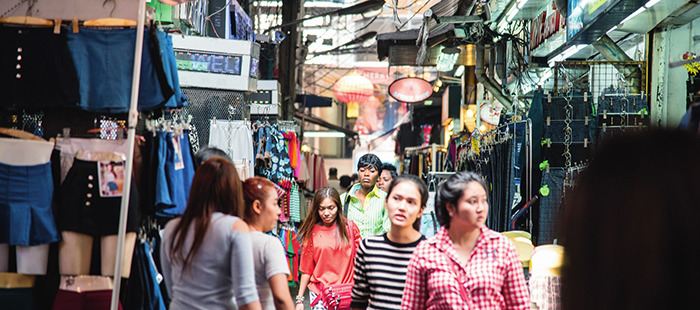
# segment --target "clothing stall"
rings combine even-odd
[[[145,16],[145,1],[138,1],[138,14],[116,10],[131,19],[85,19],[110,16],[110,10],[94,4],[85,5],[79,19],[57,19],[65,12],[49,5],[40,7],[41,18],[27,16],[0,19],[0,39],[3,43],[0,61],[8,98],[0,103],[0,183],[31,184],[32,191],[19,192],[6,185],[0,192],[2,214],[12,214],[24,206],[31,206],[31,213],[17,214],[19,221],[7,216],[0,237],[0,276],[18,285],[7,291],[0,290],[0,302],[24,309],[65,308],[82,309],[77,299],[88,298],[98,299],[89,309],[118,309],[120,302],[127,309],[164,309],[168,301],[159,280],[159,231],[168,220],[182,214],[185,208],[194,171],[193,154],[219,132],[245,132],[232,142],[249,145],[250,154],[232,154],[242,177],[253,176],[253,132],[250,125],[236,127],[234,121],[245,121],[246,91],[255,90],[254,59],[259,48],[255,42],[174,36],[160,25],[147,22]],[[209,44],[227,44],[225,57],[214,53],[198,60],[230,62],[230,66],[177,65],[200,56],[187,51],[188,46],[206,47],[199,39]],[[246,89],[234,92],[205,85],[229,85],[232,79],[242,79]],[[216,75],[201,68],[235,70]],[[298,195],[288,195],[287,209],[296,202]],[[272,161],[289,161],[289,156],[281,153]],[[295,186],[289,182],[285,189],[293,193]],[[135,12],[137,2],[125,5]],[[5,303],[9,295],[16,304]],[[223,104],[219,107],[212,104],[216,99]]]

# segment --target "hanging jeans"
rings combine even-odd
[[[558,237],[557,231],[559,220],[559,216],[561,207],[563,188],[566,171],[561,169],[552,169],[548,172],[543,172],[542,183],[542,187],[547,186],[549,194],[545,196],[540,193],[539,218],[539,229],[537,245],[550,244]]]

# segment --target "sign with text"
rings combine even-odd
[[[539,16],[532,20],[531,27],[531,34],[530,49],[533,51],[555,34],[567,27],[567,19],[561,16],[561,15],[556,8],[553,1],[552,5],[547,7]]]
[[[242,65],[242,56],[223,55],[204,53],[197,53],[178,51],[176,49],[175,54],[178,70],[231,75],[241,75]]]
[[[418,78],[402,78],[393,82],[389,87],[389,93],[391,97],[401,102],[411,103],[420,102],[430,97],[433,91],[430,83],[425,80]]]

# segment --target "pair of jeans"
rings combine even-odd
[[[598,109],[596,113],[601,114],[605,111],[609,113],[619,113],[623,112],[630,113],[637,113],[642,110],[648,108],[647,104],[647,100],[645,96],[637,95],[635,96],[604,96],[598,103]]]
[[[566,107],[567,107],[567,100],[562,97],[553,97],[550,102],[548,97],[542,98],[543,112],[543,116],[545,120],[548,117],[553,120],[560,120],[567,119]],[[568,102],[572,105],[570,119],[583,119],[587,116],[592,116],[592,103],[590,98],[583,102],[583,96],[574,96]]]
[[[540,197],[538,225],[539,229],[537,236],[537,245],[552,244],[554,240],[558,238],[558,225],[560,218],[560,212],[562,201],[562,197],[564,182],[566,171],[562,169],[551,169],[549,172],[545,171],[542,176],[542,187],[547,186],[549,192],[546,196],[540,193]]]
[[[545,125],[544,139],[550,139],[550,142],[555,143],[561,143],[565,142],[566,134],[566,123],[562,120],[550,120],[549,125]],[[588,139],[589,143],[592,142],[591,137],[591,128],[589,124],[586,124],[584,120],[574,120],[569,125],[571,132],[571,142],[582,142],[586,139]]]

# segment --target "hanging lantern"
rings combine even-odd
[[[342,102],[347,103],[355,102],[356,103],[362,102],[372,96],[374,92],[373,84],[370,80],[354,72],[343,77],[336,82],[333,87],[333,91],[336,99]]]

